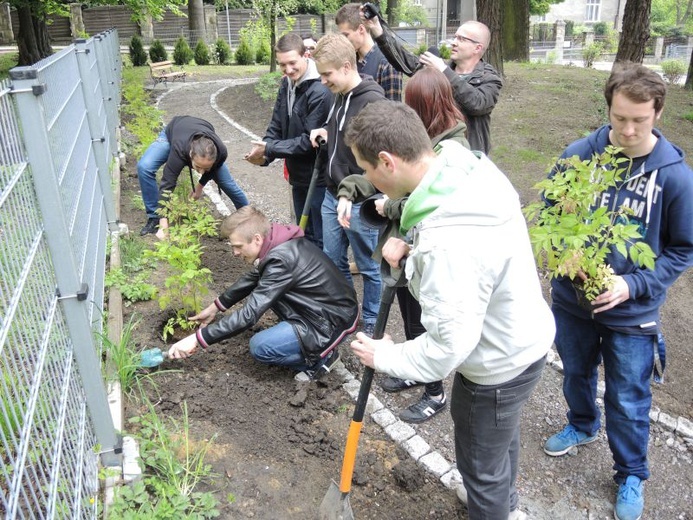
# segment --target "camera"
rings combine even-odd
[[[378,16],[380,12],[379,4],[375,3],[368,2],[363,4],[363,14],[366,19],[370,19]]]

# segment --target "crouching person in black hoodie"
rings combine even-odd
[[[205,309],[189,319],[200,324],[200,328],[193,334],[173,345],[169,350],[169,358],[185,358],[195,353],[199,346],[205,348],[224,339],[234,336],[252,327],[267,310],[273,310],[280,320],[278,324],[253,335],[249,344],[251,356],[263,363],[287,366],[299,371],[296,378],[305,381],[318,379],[328,373],[339,359],[338,346],[344,338],[355,330],[358,322],[358,303],[354,289],[324,253],[313,244],[303,237],[303,232],[298,226],[272,223],[255,207],[245,206],[223,221],[220,232],[223,237],[228,237],[234,256],[240,256],[253,267]],[[218,312],[223,312],[244,299],[246,304],[212,324]]]

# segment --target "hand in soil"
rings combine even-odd
[[[183,359],[189,357],[195,353],[199,346],[197,339],[196,334],[192,334],[174,344],[169,350],[168,353],[169,358],[174,359]]]

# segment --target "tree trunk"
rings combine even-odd
[[[651,9],[651,0],[627,0],[625,6],[621,33],[615,61],[621,62],[629,61],[642,64],[645,53],[645,47],[649,37],[649,24]]]
[[[270,24],[270,48],[271,52],[270,59],[270,72],[275,72],[277,68],[276,59],[276,52],[275,48],[277,39],[277,5],[276,0],[272,5],[269,22]]]
[[[685,89],[689,90],[693,90],[693,52],[690,59],[687,77],[684,87]]]
[[[503,58],[506,61],[516,61],[525,62],[529,61],[529,0],[503,0],[502,40]]]
[[[16,38],[19,52],[18,63],[19,66],[26,66],[31,65],[53,53],[51,48],[45,20],[35,18],[29,6],[22,6],[17,8],[17,12],[19,21],[19,29]]]
[[[392,27],[396,27],[394,14],[399,5],[399,0],[389,0],[387,3],[387,23]]]
[[[491,34],[491,42],[485,54],[485,60],[489,63],[502,75],[503,73],[503,44],[501,36],[501,31],[503,24],[503,7],[500,0],[476,0],[477,12],[477,20],[487,25]]]
[[[203,0],[188,0],[188,15],[190,36],[193,41],[190,42],[193,47],[199,39],[201,39],[206,42],[207,41],[206,28],[204,16],[204,9]]]

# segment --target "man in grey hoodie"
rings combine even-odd
[[[254,165],[266,166],[279,157],[285,159],[285,171],[292,189],[292,198],[297,224],[305,204],[316,155],[309,138],[310,130],[322,125],[326,120],[332,101],[332,95],[327,87],[322,84],[314,62],[305,55],[305,48],[303,40],[298,34],[288,33],[280,38],[275,47],[277,63],[284,74],[276,100],[272,117],[262,141],[253,141],[252,150],[243,157]],[[325,189],[324,175],[322,171],[311,202],[306,237],[322,249],[322,228],[321,207]]]

